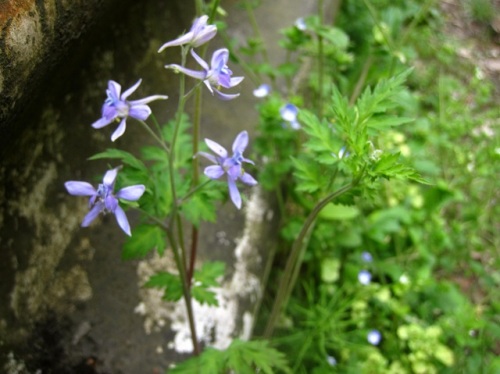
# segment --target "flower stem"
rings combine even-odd
[[[165,142],[146,124],[147,123],[139,119],[139,122],[146,130],[164,149],[167,153],[168,154],[170,154],[170,150]]]
[[[191,300],[192,300],[190,289],[187,280],[187,275],[180,256],[179,254],[178,245],[174,237],[174,236],[170,230],[166,230],[166,233],[171,245],[174,255],[174,257],[179,273],[183,290],[183,294],[186,305],[187,312],[188,316],[188,321],[191,333],[192,342],[193,346],[193,352],[197,357],[200,353],[200,348],[198,343],[195,323]]]
[[[270,338],[274,330],[275,325],[279,317],[281,312],[286,305],[289,297],[294,287],[307,245],[307,239],[319,213],[329,202],[353,188],[358,183],[359,179],[344,186],[327,196],[316,205],[307,218],[297,238],[293,244],[285,268],[271,313],[264,334],[264,338]]]
[[[323,95],[324,83],[323,85],[324,79],[324,54],[323,37],[318,34],[318,110],[318,117],[321,118],[323,117]],[[318,14],[319,18],[320,26],[321,27],[324,21],[324,9],[323,0],[318,0]]]
[[[167,235],[172,246],[177,267],[181,278],[181,282],[188,315],[189,324],[193,343],[194,354],[199,356],[200,350],[198,343],[192,307],[192,299],[190,289],[190,282],[187,277],[186,268],[186,255],[183,243],[184,239],[183,237],[182,222],[178,212],[176,186],[175,183],[175,161],[176,145],[185,104],[186,100],[185,95],[185,76],[181,73],[180,78],[179,99],[174,130],[171,143],[171,151],[168,158],[169,176],[171,187],[172,198],[171,227],[177,224],[179,245],[172,232],[167,229]],[[181,65],[185,66],[188,49],[183,47],[181,50]],[[182,252],[182,257],[179,253],[179,247]]]

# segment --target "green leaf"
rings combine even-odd
[[[379,130],[383,130],[392,127],[397,126],[414,121],[414,119],[406,117],[388,116],[376,116],[371,118],[367,120],[366,124],[368,128],[376,129]]]
[[[131,153],[117,149],[108,149],[105,151],[97,154],[90,157],[89,160],[106,159],[110,158],[111,159],[119,159],[125,164],[142,171],[147,172],[146,166],[138,159],[133,155]]]
[[[269,347],[267,341],[244,341],[235,339],[227,349],[222,351],[211,348],[205,349],[200,356],[191,358],[179,364],[174,368],[169,371],[169,373],[176,374],[222,373],[231,372],[242,374],[252,374],[259,372],[270,374],[282,372],[287,373],[291,373],[286,361],[285,355],[273,348]]]
[[[377,113],[385,112],[389,108],[393,107],[396,103],[394,99],[403,89],[403,84],[413,69],[409,69],[387,80],[381,80],[372,91],[368,86],[355,104],[359,112],[359,123],[364,123],[368,118]]]
[[[320,211],[319,216],[322,218],[330,220],[349,220],[354,218],[358,216],[360,212],[358,208],[354,206],[345,206],[345,205],[329,203]]]
[[[143,224],[132,230],[132,236],[128,239],[123,248],[122,258],[126,260],[140,258],[145,256],[152,250],[157,249],[160,254],[163,254],[166,247],[166,244],[163,231],[159,226]]]
[[[195,281],[200,282],[206,286],[215,286],[213,287],[220,286],[216,279],[223,276],[225,271],[225,263],[220,261],[213,261],[211,262],[207,262],[203,263],[202,268],[195,271],[194,276]]]
[[[373,176],[383,177],[389,179],[393,178],[402,179],[408,179],[413,180],[420,183],[430,184],[420,176],[416,170],[411,167],[404,164],[398,162],[401,153],[382,153],[373,170],[372,175]]]
[[[305,132],[310,136],[306,143],[307,148],[317,153],[316,160],[319,162],[330,165],[336,162],[338,160],[332,155],[337,155],[342,146],[340,141],[338,135],[334,135],[334,128],[330,125],[324,122],[322,122],[313,114],[305,110],[301,110],[299,119]]]
[[[152,288],[159,288],[164,290],[163,299],[169,301],[177,301],[181,299],[183,295],[183,291],[181,281],[179,276],[171,274],[167,272],[160,272],[150,277],[150,279],[144,285],[145,287]]]
[[[181,208],[182,214],[188,221],[197,226],[203,221],[212,222],[216,222],[217,214],[215,207],[215,202],[222,199],[222,191],[218,188],[213,188],[215,186],[211,186],[212,188],[205,188],[198,191],[184,202],[182,203]]]
[[[312,193],[317,191],[324,185],[323,174],[318,163],[311,160],[292,158],[293,163],[295,168],[294,175],[298,180],[297,191],[301,191],[308,192]]]
[[[219,305],[215,292],[212,291],[201,285],[192,287],[192,295],[196,300],[202,304],[206,304],[212,306],[217,306]]]

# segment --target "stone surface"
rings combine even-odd
[[[34,93],[41,90],[46,81],[47,75],[60,61],[65,55],[71,43],[81,37],[89,28],[93,26],[95,21],[101,19],[104,12],[108,11],[119,1],[113,0],[89,0],[81,1],[43,0],[0,0],[0,147],[4,146],[10,135],[19,133],[13,126],[16,117],[24,111],[34,97]]]

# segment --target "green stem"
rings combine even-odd
[[[371,53],[367,59],[366,59],[362,69],[362,71],[356,83],[356,85],[351,96],[349,101],[349,105],[353,105],[361,93],[362,90],[365,84],[368,73],[373,63],[373,56]]]
[[[139,122],[146,130],[164,149],[167,153],[168,154],[170,154],[170,150],[164,141],[160,138],[158,136],[144,121],[140,120],[139,121]]]
[[[178,207],[180,206],[193,195],[197,192],[202,189],[208,184],[213,181],[211,180],[213,179],[209,179],[204,182],[200,184],[199,184],[190,190],[186,195],[179,199],[178,203]]]
[[[190,328],[193,347],[194,354],[197,356],[200,354],[200,349],[199,344],[197,338],[195,322],[194,317],[191,300],[192,300],[190,289],[187,280],[187,275],[180,256],[179,254],[178,245],[173,235],[170,230],[166,230],[166,233],[171,245],[174,255],[174,257],[179,273],[183,290],[183,294],[186,305],[189,326]]]
[[[323,108],[323,104],[324,70],[324,58],[323,37],[320,35],[318,35],[318,109],[317,107],[318,113],[318,117],[322,119]],[[323,25],[324,19],[323,4],[323,0],[318,0],[318,12],[320,27]]]
[[[344,186],[327,196],[316,205],[307,218],[297,238],[294,242],[285,267],[284,273],[282,277],[278,291],[264,334],[264,338],[270,338],[274,330],[275,325],[282,311],[286,304],[297,279],[298,273],[306,247],[306,239],[309,235],[312,227],[320,211],[332,200],[350,190],[358,183],[359,179]]]
[[[171,215],[171,226],[174,227],[174,220],[177,225],[179,245],[172,232],[169,230],[166,231],[173,249],[176,263],[181,279],[183,289],[183,293],[186,305],[195,355],[199,355],[200,349],[198,344],[192,308],[192,299],[190,289],[190,282],[187,277],[186,270],[186,258],[181,218],[178,212],[176,187],[175,184],[175,164],[176,144],[179,133],[182,117],[186,100],[184,96],[185,92],[185,76],[181,73],[180,78],[179,99],[171,145],[171,151],[168,158],[169,176],[171,187],[172,199],[173,203]],[[188,49],[182,47],[181,60],[181,66],[185,66]],[[179,247],[182,251],[182,257],[179,253]]]

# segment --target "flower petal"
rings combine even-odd
[[[212,155],[201,151],[196,154],[202,156],[206,158],[212,162],[216,164],[218,163],[218,162],[215,156]]]
[[[147,104],[153,101],[158,100],[168,99],[168,96],[164,95],[153,95],[142,99],[136,100],[128,101],[131,106]]]
[[[91,184],[87,182],[77,181],[69,181],[64,183],[65,187],[69,194],[77,196],[91,196],[96,194],[96,190],[95,189]]]
[[[110,212],[115,212],[116,209],[118,205],[118,200],[111,194],[107,195],[104,202],[105,204],[105,208]]]
[[[119,100],[120,97],[121,87],[117,82],[111,80],[109,81],[108,82],[108,88],[107,93],[109,97],[113,99],[113,101],[118,100]]]
[[[93,128],[98,129],[104,127],[108,125],[112,122],[114,118],[108,119],[103,117],[96,121],[91,125]]]
[[[228,175],[228,185],[230,197],[235,206],[239,209],[241,208],[241,203],[242,203],[240,194],[237,188],[235,181]]]
[[[122,208],[118,205],[116,208],[114,213],[118,224],[123,231],[129,236],[132,236],[129,223],[125,213]]]
[[[244,183],[251,186],[257,185],[258,183],[251,175],[245,172],[242,176],[241,174],[240,180]]]
[[[225,94],[218,90],[214,88],[213,90],[221,100],[228,101],[236,98],[241,95],[239,93],[235,94]]]
[[[111,137],[111,139],[113,142],[118,138],[123,135],[126,129],[126,118],[123,118],[118,127],[113,133]]]
[[[210,149],[215,153],[221,157],[226,158],[228,155],[226,149],[214,141],[205,138],[205,142]]]
[[[176,73],[180,72],[196,79],[203,80],[206,78],[206,72],[202,71],[196,71],[191,69],[185,68],[179,65],[175,64],[171,64],[169,65],[165,65],[165,68],[174,70]]]
[[[244,77],[232,77],[230,80],[230,82],[229,87],[233,87],[237,85],[243,81],[244,79]]]
[[[143,185],[134,185],[127,187],[123,188],[117,192],[116,197],[119,198],[126,200],[132,201],[136,201],[137,200],[142,196],[145,191],[145,186]]]
[[[179,37],[178,38],[164,44],[159,48],[158,53],[160,53],[164,50],[169,47],[176,46],[178,46],[190,43],[193,39],[194,37],[194,33],[190,31],[183,35]]]
[[[228,49],[224,48],[215,51],[212,56],[211,63],[211,68],[219,71],[226,65],[229,58],[229,53]]]
[[[195,35],[201,32],[207,26],[207,22],[209,18],[207,15],[202,15],[194,20],[192,26],[190,30]]]
[[[117,176],[118,170],[118,168],[113,168],[115,169],[108,170],[105,174],[103,178],[103,184],[111,188],[113,187]]]
[[[130,107],[129,112],[129,116],[139,120],[143,121],[147,119],[151,113],[151,108],[147,105],[135,105]]]
[[[216,35],[217,31],[217,27],[214,25],[209,25],[204,28],[204,30],[197,35],[195,37],[191,43],[193,47],[198,47],[204,44],[210,40]]]
[[[100,202],[97,202],[84,218],[81,225],[83,227],[88,227],[93,220],[104,210],[104,203]]]
[[[191,54],[204,70],[206,72],[208,72],[210,69],[207,63],[193,50],[190,51]]]
[[[208,177],[212,179],[217,179],[221,177],[224,173],[224,169],[221,166],[217,165],[213,165],[206,167],[204,170],[204,174]]]
[[[126,100],[126,98],[132,94],[138,87],[141,84],[142,80],[143,79],[139,79],[135,84],[124,92],[121,96],[121,100]]]
[[[233,153],[238,153],[242,155],[248,144],[248,133],[247,131],[243,131],[238,134],[233,143],[232,147]]]

